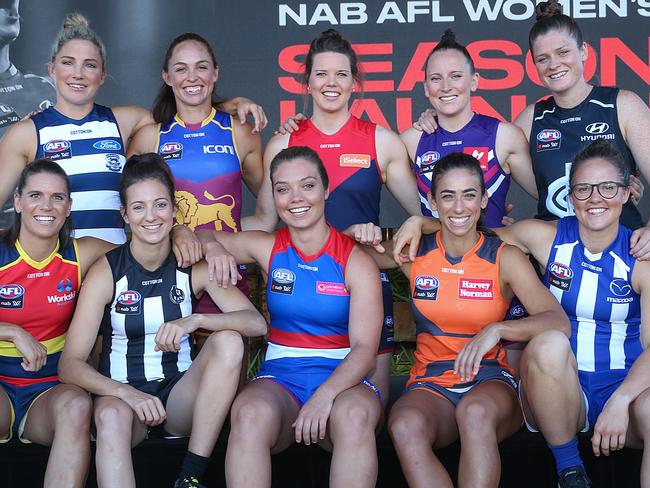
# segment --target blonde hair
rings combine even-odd
[[[62,27],[52,48],[51,61],[53,61],[58,53],[67,42],[77,39],[89,41],[98,48],[102,64],[102,69],[105,69],[106,63],[106,56],[104,44],[96,33],[90,28],[88,20],[83,14],[76,12],[66,14],[63,22]]]

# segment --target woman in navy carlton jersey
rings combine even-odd
[[[534,256],[544,271],[543,281],[569,316],[572,328],[569,342],[563,334],[544,334],[529,342],[522,358],[521,372],[525,413],[528,424],[543,433],[554,455],[561,487],[590,487],[577,447],[576,430],[594,428],[592,443],[595,455],[608,454],[625,446],[641,448],[650,437],[650,355],[648,351],[648,319],[640,313],[650,307],[650,264],[636,259],[629,251],[632,231],[618,223],[622,209],[629,196],[629,168],[622,154],[607,141],[596,141],[576,156],[571,168],[569,196],[576,215],[552,222],[525,220],[495,231],[500,237]],[[645,450],[641,473],[642,485],[650,488],[650,454]],[[396,253],[409,238],[405,234],[395,246]]]
[[[536,6],[537,19],[529,34],[530,49],[540,80],[552,93],[549,98],[528,106],[514,122],[524,131],[530,142],[530,152],[539,196],[537,217],[547,220],[574,214],[568,194],[568,176],[572,160],[578,152],[590,142],[601,138],[611,141],[623,155],[631,173],[635,174],[637,167],[646,178],[650,177],[650,143],[647,135],[650,131],[650,109],[635,93],[613,87],[594,86],[584,79],[584,68],[588,53],[580,28],[573,18],[562,14],[562,6],[555,0],[549,0]],[[622,211],[621,222],[633,230],[643,226],[640,214],[632,202],[628,201]],[[650,251],[647,229],[634,234],[632,252],[638,258]]]
[[[15,125],[8,131],[0,144],[0,168],[4,176],[0,181],[0,201],[4,201],[11,192],[23,167],[36,157],[46,157],[59,163],[70,177],[73,195],[73,223],[76,237],[88,235],[119,244],[125,242],[124,225],[119,213],[118,189],[121,171],[124,165],[126,145],[136,131],[153,121],[150,112],[143,108],[131,106],[109,108],[95,104],[95,98],[106,77],[106,57],[104,45],[96,34],[89,27],[88,22],[81,14],[68,14],[54,46],[49,67],[50,76],[55,80],[57,98],[55,105]]]
[[[210,246],[222,247],[210,239],[214,237],[241,263],[257,262],[267,276],[267,298],[271,322],[268,349],[258,377],[246,386],[233,405],[230,434],[226,459],[227,485],[233,487],[267,487],[271,485],[271,454],[284,450],[294,442],[317,443],[333,449],[330,483],[332,487],[375,487],[377,472],[375,429],[381,417],[381,405],[376,388],[365,378],[374,367],[382,320],[380,282],[377,268],[370,257],[356,247],[353,241],[328,225],[324,217],[326,201],[329,195],[328,176],[318,155],[310,148],[297,146],[283,150],[271,161],[270,172],[275,208],[287,227],[274,234],[255,232],[202,234],[208,251]]]
[[[425,65],[424,93],[435,110],[436,118],[431,121],[436,127],[432,133],[426,134],[414,128],[406,130],[400,136],[405,144],[410,156],[417,181],[423,215],[433,215],[427,199],[433,168],[439,159],[452,152],[462,152],[472,155],[480,162],[489,198],[485,223],[489,227],[501,227],[503,218],[506,214],[506,199],[511,175],[530,194],[536,198],[537,192],[534,183],[527,143],[521,130],[514,125],[471,111],[470,94],[476,90],[480,80],[467,49],[456,41],[454,32],[448,29],[429,56]]]
[[[57,164],[46,160],[39,160],[29,164],[21,173],[14,199],[16,212],[12,226],[1,234],[0,253],[0,438],[3,442],[16,435],[22,442],[32,442],[52,446],[43,486],[84,487],[90,454],[89,429],[92,406],[88,394],[76,386],[59,384],[57,366],[75,304],[81,279],[92,263],[112,246],[104,241],[88,238],[77,241],[70,238],[70,187],[65,173]]]
[[[65,382],[76,384],[96,395],[94,418],[97,434],[96,466],[99,486],[135,486],[130,447],[143,440],[150,426],[161,425],[172,435],[191,435],[188,449],[176,487],[198,486],[237,388],[243,353],[241,334],[249,336],[263,335],[267,330],[264,320],[240,291],[233,287],[224,290],[208,280],[207,264],[203,261],[190,267],[178,266],[171,250],[170,232],[175,214],[173,177],[166,163],[156,153],[130,157],[126,164],[120,190],[122,213],[132,232],[132,240],[110,252],[93,266],[81,292],[60,366],[61,377]],[[189,334],[200,326],[213,332],[193,362],[190,357]],[[192,314],[192,304],[206,291],[222,310],[222,314]],[[86,361],[101,325],[106,331],[98,373]]]

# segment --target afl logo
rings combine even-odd
[[[595,135],[597,135],[602,134],[607,132],[609,128],[608,124],[604,122],[598,122],[590,124],[584,129],[590,134]]]
[[[561,139],[561,135],[560,131],[553,129],[544,129],[538,133],[536,137],[538,141],[543,142],[547,142],[556,141]]]
[[[573,271],[568,267],[563,264],[554,262],[550,267],[550,271],[552,275],[558,278],[565,279],[569,279],[573,277]]]
[[[24,295],[24,289],[21,285],[15,284],[8,284],[4,285],[0,285],[0,298],[7,300],[11,300],[19,298]]]
[[[124,305],[126,306],[136,304],[141,301],[141,296],[139,292],[131,290],[128,290],[121,292],[119,296],[117,301],[120,305]]]
[[[167,142],[161,146],[160,151],[161,155],[170,154],[178,152],[182,150],[183,146],[182,144],[175,142]]]
[[[273,271],[272,276],[273,281],[279,284],[289,284],[294,282],[296,278],[295,274],[291,271],[283,268],[278,268]]]
[[[122,147],[120,143],[116,141],[107,139],[105,140],[98,141],[93,144],[94,148],[99,150],[114,151],[118,151],[122,149]]]
[[[421,275],[416,277],[415,281],[415,285],[417,289],[421,290],[426,291],[432,290],[438,288],[439,284],[438,279],[434,276],[428,275]]]
[[[67,278],[66,278],[58,282],[57,288],[57,292],[62,293],[66,292],[70,292],[72,289],[73,284],[71,280]]]
[[[105,154],[106,166],[108,170],[115,172],[120,172],[122,169],[122,162],[121,155],[117,154],[109,153],[110,154]]]
[[[48,142],[43,145],[44,151],[47,153],[58,153],[70,149],[70,143],[65,140],[53,140]]]
[[[430,163],[438,161],[440,158],[440,154],[436,151],[428,151],[421,156],[420,159],[422,163]]]

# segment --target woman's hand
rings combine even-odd
[[[200,327],[200,314],[191,314],[191,315],[167,322],[163,323],[160,327],[155,337],[155,341],[154,351],[177,352],[180,350],[182,337],[185,335],[193,332]]]
[[[245,123],[248,115],[252,116],[254,122],[252,132],[254,134],[261,132],[267,125],[268,121],[267,117],[261,105],[260,105],[245,97],[235,97],[230,101],[235,105],[235,109],[237,113],[237,116],[241,124]]]
[[[199,239],[191,229],[184,225],[174,225],[171,233],[172,241],[172,249],[176,258],[177,262],[180,267],[187,267],[192,265],[199,261],[204,257]]]
[[[594,433],[592,437],[592,448],[595,456],[600,456],[601,452],[606,456],[615,451],[622,449],[625,445],[626,438],[629,422],[629,403],[613,394],[607,402],[597,419],[594,429]]]
[[[22,354],[23,358],[21,365],[24,370],[30,372],[36,372],[46,365],[47,359],[47,350],[45,346],[34,338],[30,333],[20,327],[16,327],[16,335],[13,341],[14,345],[18,351]]]
[[[438,128],[438,124],[436,118],[436,112],[434,108],[429,108],[422,112],[418,120],[413,124],[413,128],[417,130],[422,131],[428,134],[433,133]]]
[[[297,419],[292,425],[295,430],[295,439],[297,443],[303,442],[307,445],[325,439],[327,423],[333,404],[334,398],[330,398],[326,395],[321,393],[317,390],[308,401],[300,410]]]
[[[422,234],[422,224],[425,218],[417,216],[412,216],[407,219],[400,227],[393,237],[393,258],[399,265],[415,261],[419,244]],[[403,254],[402,251],[408,245],[408,255]]]
[[[166,419],[166,412],[159,398],[140,391],[127,385],[125,393],[120,396],[123,401],[129,405],[136,414],[140,422],[150,426],[154,426],[162,424]]]
[[[215,241],[206,244],[206,250],[205,259],[208,265],[208,279],[216,282],[219,287],[226,288],[232,284],[233,286],[237,284],[238,280],[243,279],[239,273],[238,266],[234,258],[222,245]]]
[[[379,253],[384,253],[386,249],[381,245],[382,239],[382,229],[378,226],[372,223],[367,223],[363,224],[353,224],[342,232],[362,245],[372,246]]]
[[[630,199],[634,205],[638,205],[642,198],[644,193],[644,186],[640,178],[635,175],[631,175],[629,184],[630,192]]]
[[[470,342],[466,343],[458,355],[454,363],[454,373],[460,375],[460,381],[464,383],[473,379],[480,369],[480,363],[483,358],[501,339],[500,323],[493,323],[482,329]]]
[[[275,134],[283,134],[281,135],[290,134],[293,132],[298,130],[300,123],[308,119],[303,113],[298,113],[292,117],[288,117],[284,124],[279,127]]]

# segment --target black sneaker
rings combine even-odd
[[[558,477],[558,488],[591,488],[592,484],[585,471],[582,466],[574,466],[561,471]]]
[[[193,477],[187,477],[182,479],[178,478],[174,484],[174,488],[206,488],[205,485],[199,483],[198,479],[192,476]]]

